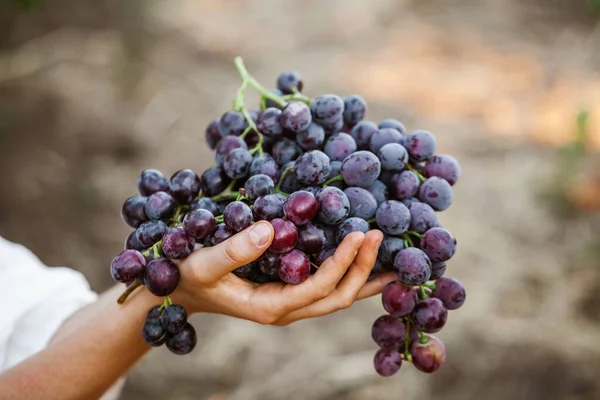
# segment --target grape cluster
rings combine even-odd
[[[447,311],[459,308],[465,300],[465,290],[457,280],[444,277],[447,262],[456,252],[456,239],[438,221],[436,212],[446,210],[453,201],[452,187],[461,175],[458,162],[450,155],[435,155],[436,139],[431,133],[421,130],[410,132],[396,119],[385,119],[378,124],[365,120],[366,102],[359,94],[342,98],[333,94],[325,94],[312,99],[302,94],[303,82],[298,72],[285,72],[277,78],[277,89],[269,92],[248,74],[240,58],[235,62],[243,81],[230,110],[209,124],[205,131],[206,142],[214,152],[215,164],[199,176],[189,169],[178,171],[168,180],[158,170],[144,170],[138,179],[138,195],[127,199],[122,209],[122,220],[135,229],[127,238],[124,251],[113,260],[111,271],[114,280],[130,285],[122,300],[138,286],[145,286],[152,294],[164,298],[163,304],[149,310],[142,332],[144,338],[152,347],[164,344],[175,354],[188,354],[196,344],[196,335],[182,306],[172,303],[170,296],[179,281],[178,265],[173,261],[187,258],[197,245],[207,247],[217,245],[259,220],[268,220],[274,228],[274,238],[269,248],[258,260],[233,271],[239,277],[258,284],[273,282],[300,284],[317,270],[347,235],[352,232],[379,229],[385,234],[370,279],[385,271],[396,271],[398,280],[387,285],[382,295],[384,307],[388,314],[377,319],[372,327],[372,337],[381,348],[375,356],[375,370],[384,377],[394,374],[404,361],[411,361],[420,371],[433,372],[443,363],[446,354],[442,342],[430,334],[438,332],[447,321]],[[244,103],[245,89],[253,86],[261,95],[260,110],[247,110]]]

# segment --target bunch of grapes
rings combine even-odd
[[[365,120],[366,102],[359,94],[342,98],[333,94],[325,94],[312,99],[302,94],[303,82],[298,72],[285,72],[278,77],[276,90],[268,91],[247,72],[240,57],[234,61],[243,81],[230,110],[209,124],[205,132],[207,144],[215,153],[215,165],[199,176],[189,169],[178,171],[168,180],[158,170],[144,170],[138,178],[139,195],[128,198],[122,209],[122,220],[135,229],[127,238],[124,251],[112,261],[111,272],[114,280],[130,285],[120,300],[142,285],[164,301],[149,311],[141,334],[152,347],[164,344],[175,354],[188,354],[196,345],[196,334],[183,307],[172,302],[169,296],[176,288],[179,280],[178,266],[173,260],[185,259],[198,246],[215,246],[260,220],[270,221],[274,230],[274,238],[268,250],[257,260],[234,271],[237,276],[258,284],[273,282],[298,284],[306,280],[332,254],[339,243],[351,232],[379,229],[385,234],[370,279],[385,271],[396,271],[398,279],[387,286],[382,294],[383,305],[388,314],[377,319],[372,328],[372,337],[380,347],[374,358],[376,372],[389,377],[398,371],[403,361],[412,362],[420,371],[433,372],[444,362],[445,352],[442,342],[431,334],[439,331],[446,323],[448,310],[458,309],[465,301],[465,290],[459,281],[444,277],[447,262],[456,252],[456,239],[438,221],[436,212],[446,210],[453,201],[452,187],[461,175],[458,162],[450,155],[435,155],[436,141],[432,134],[421,129],[409,133],[396,119],[385,119],[378,124]],[[247,110],[244,103],[245,90],[253,86],[261,95],[260,111]]]

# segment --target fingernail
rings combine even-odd
[[[250,239],[255,245],[259,247],[263,247],[268,241],[271,235],[271,231],[265,222],[259,222],[254,225],[248,234]]]

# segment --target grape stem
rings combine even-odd
[[[164,303],[160,306],[158,311],[160,312],[167,307],[172,305],[173,303],[170,297],[171,296],[165,296],[163,302]]]
[[[425,291],[426,286],[424,285],[420,285],[419,288],[419,297],[422,299],[427,299],[429,297]]]
[[[223,223],[223,215],[222,215],[215,217],[215,222],[218,223]]]
[[[406,334],[404,346],[405,347],[404,352],[404,356],[406,360],[410,362],[412,361],[412,357],[410,353],[409,354],[410,333],[410,326],[412,322],[410,318],[407,317],[405,322],[406,328]]]
[[[236,180],[232,180],[222,193],[219,194],[212,197],[211,196],[211,200],[217,202],[225,200],[229,200],[234,199],[238,196],[238,192],[233,192],[232,190],[236,183]]]
[[[282,173],[280,179],[279,177],[279,181],[274,190],[274,193],[282,194],[283,195],[288,196],[288,194],[281,190],[281,185],[284,179],[293,169],[293,167],[287,167]]]
[[[436,289],[436,284],[432,283],[433,284],[428,284],[426,283],[422,285],[424,287],[429,289],[433,291],[434,290]]]
[[[423,235],[413,231],[408,231],[407,233],[410,235],[412,235],[420,239],[422,239]]]
[[[288,103],[280,97],[268,91],[249,74],[245,66],[242,58],[238,56],[234,58],[234,63],[244,83],[242,84],[244,91],[246,86],[250,85],[261,94],[261,96],[274,102],[281,107],[285,107]],[[244,94],[242,90],[241,98],[243,99]],[[234,102],[234,108],[238,103]],[[238,92],[238,97],[240,97],[239,90]]]
[[[406,168],[415,173],[418,177],[421,182],[425,181],[426,179],[424,176],[408,163],[406,164]]]
[[[281,96],[281,98],[287,101],[301,101],[305,103],[309,106],[311,106],[313,100],[309,97],[301,94],[299,93],[295,93],[293,94]],[[295,86],[292,90],[296,90]]]
[[[338,175],[326,181],[322,184],[322,187],[325,187],[332,183],[336,181],[342,181],[343,179],[344,178],[340,175]]]
[[[422,331],[418,330],[417,331],[419,335],[419,339],[421,344],[427,344],[429,340],[427,338]]]
[[[414,247],[414,244],[412,240],[408,234],[406,233],[404,233],[400,235],[404,240],[404,244],[405,248],[412,247]]]
[[[139,287],[143,285],[141,283],[136,281],[129,286],[127,288],[121,295],[118,299],[117,302],[119,304],[123,304],[131,293],[132,293]]]

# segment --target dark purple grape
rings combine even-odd
[[[160,325],[160,318],[162,314],[162,310],[160,305],[157,305],[148,310],[148,311],[146,315],[146,322],[153,323],[159,323]]]
[[[150,247],[160,240],[166,234],[168,230],[168,226],[164,222],[160,221],[148,221],[139,226],[136,232],[136,236],[140,244],[146,247]]]
[[[262,273],[259,267],[256,266],[256,263],[253,263],[253,265],[249,275],[245,278],[249,281],[254,283],[261,284],[267,283],[275,281],[279,281],[278,275],[274,275],[272,276]]]
[[[219,119],[218,128],[220,134],[223,137],[230,135],[238,136],[242,134],[248,126],[247,122],[243,114],[239,112],[235,111],[228,111]]]
[[[229,183],[229,178],[225,174],[223,170],[220,166],[216,166],[208,169],[203,173],[200,180],[200,185],[204,196],[214,196],[224,191]]]
[[[238,148],[231,151],[227,156],[223,164],[223,170],[228,177],[232,179],[239,179],[243,178],[247,176],[250,168],[250,165],[253,160],[252,156],[246,149]]]
[[[410,223],[410,213],[407,207],[402,204],[401,202],[393,200],[389,200],[380,204],[376,212],[376,222],[380,229],[385,233],[392,235],[398,235],[408,230]]]
[[[282,106],[274,101],[269,99],[265,99],[265,108],[268,108],[272,107],[280,109],[282,108]],[[275,89],[270,92],[276,96],[282,96],[284,93],[278,89]]]
[[[385,269],[382,263],[377,259],[376,260],[367,280],[369,281],[373,279],[385,271]]]
[[[160,258],[154,260],[147,264],[144,278],[144,282],[149,291],[156,296],[162,297],[170,295],[176,288],[180,278],[179,270],[176,264],[171,260],[167,258]]]
[[[254,203],[253,210],[254,215],[256,220],[265,220],[270,221],[274,219],[283,217],[283,208],[286,198],[279,194],[269,194],[271,195],[262,196],[256,199]]]
[[[311,125],[312,119],[311,113],[309,108],[305,103],[298,101],[291,101],[282,110],[280,118],[280,122],[284,129],[296,133],[306,130]]]
[[[266,109],[260,113],[256,123],[258,130],[266,136],[277,140],[282,138],[284,129],[280,122],[280,116],[282,112],[277,108],[270,107]]]
[[[167,191],[169,187],[169,183],[162,173],[155,169],[144,169],[138,178],[137,183],[138,190],[142,196],[149,196],[154,193],[160,191]]]
[[[399,172],[403,170],[405,166],[408,161],[408,153],[404,147],[400,144],[396,143],[389,143],[383,146],[382,146],[378,153],[378,156],[381,162],[382,169],[395,172]]]
[[[112,260],[110,270],[112,278],[116,281],[122,283],[131,283],[143,276],[146,265],[146,261],[142,253],[136,250],[125,250],[120,253]]]
[[[437,216],[434,210],[427,204],[420,202],[416,201],[411,203],[406,207],[409,209],[411,216],[410,230],[421,234],[425,233],[429,229],[437,226],[438,224]]]
[[[405,146],[412,160],[419,161],[425,161],[433,157],[436,147],[436,141],[434,136],[429,132],[421,130],[416,130],[406,137]]]
[[[378,253],[378,258],[386,267],[391,266],[392,268],[385,268],[388,269],[393,270],[393,267],[394,260],[399,251],[404,248],[404,241],[400,238],[389,236],[385,236],[381,243]]]
[[[385,183],[379,180],[375,180],[370,186],[366,187],[366,190],[372,194],[376,201],[378,206],[379,205],[388,199],[388,189]]]
[[[187,322],[187,313],[184,307],[178,304],[174,304],[165,308],[162,313],[161,322],[164,328],[171,334],[175,334],[180,332],[184,329]]]
[[[366,101],[359,95],[349,95],[344,100],[344,106],[343,119],[345,124],[351,127],[362,121],[366,113]]]
[[[302,149],[295,142],[288,139],[284,139],[277,142],[273,147],[272,151],[272,155],[278,165],[283,165],[291,161],[295,161],[302,152]],[[309,126],[309,130],[311,129]]]
[[[414,309],[418,301],[418,297],[415,290],[413,288],[404,285],[397,281],[388,284],[384,289],[382,293],[382,303],[385,310],[392,316],[396,318],[405,316],[411,313]]]
[[[347,197],[343,191],[335,187],[325,187],[318,192],[316,197],[318,205],[318,217],[321,222],[328,224],[338,224],[349,216],[350,210],[350,204]]]
[[[162,250],[165,256],[172,259],[183,259],[190,255],[194,249],[195,245],[195,240],[186,233],[183,227],[176,227],[170,229],[164,236],[162,240]]]
[[[317,149],[322,146],[325,140],[325,130],[319,125],[315,123],[311,123],[308,128],[296,134],[296,142],[305,150],[313,150]]]
[[[254,200],[258,197],[268,195],[273,193],[274,188],[274,184],[272,179],[268,176],[264,174],[257,174],[259,175],[254,175],[249,178],[244,185],[249,200]]]
[[[147,344],[153,347],[159,347],[163,345],[166,341],[168,337],[166,330],[160,323],[156,322],[152,322],[146,321],[142,328],[142,337]]]
[[[149,196],[147,201],[144,207],[145,214],[152,220],[168,219],[172,216],[175,210],[176,205],[175,201],[171,195],[167,193],[162,191],[158,191]]]
[[[343,161],[347,156],[356,151],[357,148],[355,140],[349,134],[343,133],[337,133],[329,138],[325,144],[324,151],[327,155],[332,161]]]
[[[277,276],[278,278],[277,271],[277,260],[281,254],[271,252],[267,250],[263,255],[258,262],[259,268],[261,272],[269,276]]]
[[[412,247],[410,247],[399,251],[394,260],[394,267],[402,284],[417,286],[423,284],[429,280],[431,272],[431,262],[427,256],[422,250]]]
[[[326,154],[318,150],[313,150],[303,154],[294,162],[294,172],[297,179],[306,185],[319,185],[325,182],[327,179],[331,169],[330,159]]]
[[[188,235],[196,239],[203,239],[212,234],[216,228],[216,224],[214,214],[207,210],[203,209],[195,209],[186,214],[183,221],[183,228]]]
[[[459,308],[463,305],[466,298],[466,292],[464,287],[457,279],[442,277],[444,278],[437,279],[435,283],[435,288],[432,293],[432,296],[441,300],[447,310],[455,310]]]
[[[337,244],[341,243],[346,236],[351,233],[359,231],[360,232],[367,233],[369,230],[369,225],[363,218],[352,217],[345,220],[338,225],[337,230]]]
[[[334,254],[336,249],[334,248],[326,248],[319,252],[315,258],[315,263],[317,266],[321,266],[323,262],[333,255]]]
[[[453,198],[453,193],[452,188],[446,180],[436,177],[430,177],[424,182],[423,182],[419,191],[419,198],[424,202],[430,205],[435,211],[444,211],[452,204]]]
[[[147,197],[141,196],[132,196],[125,201],[122,207],[121,213],[121,217],[124,222],[128,225],[135,228],[139,227],[142,223],[148,220],[148,217],[146,216],[144,208],[147,201]]]
[[[298,226],[306,224],[316,216],[318,208],[315,196],[311,193],[306,191],[298,191],[291,194],[287,199],[283,207],[284,216],[293,223]]]
[[[373,218],[378,206],[377,202],[371,193],[365,189],[357,187],[350,187],[343,190],[349,200],[350,208],[350,217],[357,217],[366,220]]]
[[[435,333],[441,330],[446,323],[448,313],[442,301],[437,298],[428,298],[418,302],[412,313],[412,320],[416,328],[421,331],[428,333]]]
[[[269,176],[274,182],[278,181],[280,172],[277,164],[271,155],[266,154],[264,155],[255,157],[252,161],[250,167],[250,176],[261,174]]]
[[[345,182],[350,186],[368,187],[376,180],[380,173],[381,169],[381,165],[379,160],[375,154],[367,151],[358,151],[351,154],[343,160],[341,168],[341,174]]]
[[[326,94],[318,97],[313,101],[310,108],[313,118],[320,124],[331,124],[337,121],[343,121],[344,101],[339,96],[332,94]]]
[[[402,356],[397,350],[391,350],[379,349],[375,355],[374,360],[374,367],[376,371],[380,376],[385,377],[389,377],[397,373],[400,368],[402,364]]]
[[[420,245],[421,249],[425,252],[432,262],[440,262],[449,260],[453,256],[456,251],[457,241],[449,231],[441,227],[435,227],[426,231],[421,239]]]
[[[351,129],[350,135],[355,139],[357,145],[360,150],[369,150],[370,142],[372,136],[379,130],[376,124],[370,121],[361,121]]]
[[[248,146],[244,140],[236,136],[224,136],[217,144],[215,151],[215,161],[222,166],[227,156],[231,151],[235,149],[240,148],[247,150]]]
[[[309,221],[308,223],[298,228],[298,240],[296,246],[299,249],[308,254],[317,254],[325,247],[326,241],[326,237],[325,232],[321,226]]]
[[[326,240],[325,247],[336,247],[337,245],[337,225],[324,225],[320,226],[322,227],[325,233]]]
[[[370,149],[373,153],[377,154],[384,145],[392,143],[403,144],[404,140],[403,136],[400,132],[395,129],[389,128],[380,129],[372,135],[369,145]]]
[[[410,349],[410,353],[412,357],[412,363],[419,371],[427,373],[432,373],[438,370],[445,361],[446,357],[446,352],[445,347],[439,339],[431,335],[424,335],[427,339],[427,343],[424,344],[417,340],[412,343]]]
[[[423,170],[424,176],[428,178],[435,176],[446,180],[450,185],[454,185],[460,177],[461,170],[458,161],[453,157],[449,155],[436,155],[427,161]]]
[[[284,253],[289,251],[295,247],[298,239],[298,231],[295,225],[291,222],[280,218],[276,218],[271,221],[274,231],[274,237],[269,250],[276,253]]]
[[[180,204],[189,204],[196,197],[197,197],[200,190],[200,180],[196,174],[190,169],[184,169],[175,173],[170,180],[170,195]]]
[[[396,130],[402,134],[402,135],[406,135],[406,130],[403,124],[399,121],[395,119],[385,119],[380,122],[378,126],[379,129],[391,128]]]
[[[125,241],[124,248],[125,250],[129,249],[141,251],[145,249],[143,245],[137,240],[136,232],[135,230],[131,232],[130,233]]]
[[[402,200],[413,197],[418,193],[419,187],[420,182],[418,176],[414,172],[410,171],[403,171],[403,172],[394,174],[391,179],[390,185],[390,191],[393,197],[394,197],[398,200]]]
[[[396,318],[390,315],[384,315],[375,320],[372,326],[372,330],[371,332],[372,338],[380,348],[389,350],[398,349],[404,342],[406,338],[406,326]]]
[[[442,277],[446,271],[446,263],[444,262],[432,262],[432,271],[431,273],[430,280],[436,280]]]
[[[212,120],[205,130],[205,138],[206,142],[211,150],[214,150],[218,142],[221,140],[222,136],[219,130],[219,120]]]
[[[278,78],[276,83],[279,90],[284,94],[293,94],[301,92],[303,89],[303,83],[301,75],[296,71],[287,71],[280,74]]]
[[[197,336],[194,327],[187,322],[183,329],[179,332],[175,334],[170,336],[167,340],[165,344],[168,349],[173,353],[177,355],[185,355],[190,353],[195,347],[197,343]]]
[[[210,242],[211,245],[216,245],[228,239],[235,234],[234,233],[234,232],[227,227],[224,223],[220,223],[222,224],[217,224],[215,231],[212,236]]]
[[[223,215],[224,223],[234,232],[239,232],[245,229],[250,226],[253,220],[253,215],[252,211],[249,206],[241,201],[234,201],[227,205],[224,211]]]
[[[251,274],[253,266],[253,263],[249,264],[247,264],[237,268],[232,271],[233,274],[240,278],[244,279],[248,277]]]
[[[283,282],[291,284],[298,284],[304,281],[309,277],[311,269],[311,265],[307,255],[300,250],[294,249],[279,256],[277,260],[277,271],[280,278]]]
[[[294,171],[294,162],[290,162],[282,167],[283,172],[281,180],[280,185],[281,190],[286,193],[292,193],[299,190],[303,188],[304,184],[298,180]],[[287,173],[285,172],[287,169]]]
[[[208,197],[202,197],[194,200],[190,205],[191,210],[195,210],[200,209],[209,211],[215,216],[220,215],[219,210],[217,203]]]

